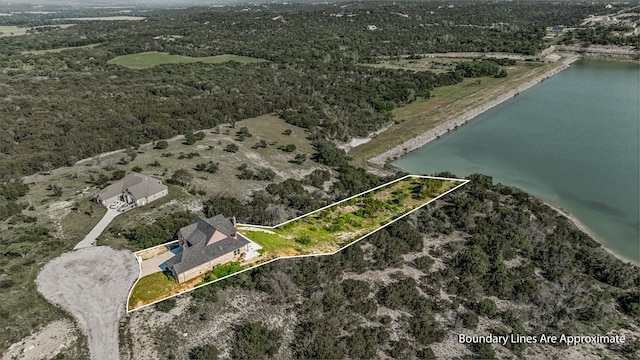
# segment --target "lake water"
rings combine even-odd
[[[636,63],[581,60],[562,72],[479,116],[470,122],[392,163],[408,172],[430,174],[447,170],[459,176],[481,173],[493,176],[495,182],[516,186],[547,201],[557,204],[568,211],[589,228],[603,245],[624,257],[638,263],[640,256],[640,196],[639,192],[640,134],[640,66]]]

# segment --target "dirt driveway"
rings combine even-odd
[[[117,251],[108,247],[101,246],[83,248],[62,255],[54,259],[46,265],[38,276],[37,281],[38,290],[49,301],[63,308],[72,314],[87,334],[92,360],[114,360],[119,359],[118,334],[118,323],[125,310],[129,290],[138,277],[139,267],[134,255],[128,251]]]

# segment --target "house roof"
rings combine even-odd
[[[167,186],[163,185],[160,180],[134,172],[132,172],[120,180],[110,185],[98,193],[97,197],[101,199],[105,200],[126,192],[131,193],[137,200],[160,192],[167,189]]]
[[[204,219],[196,216],[191,224],[178,230],[178,231],[182,236],[192,246],[198,244],[211,238],[214,232],[217,230],[228,236],[230,236],[236,233],[236,229],[233,225],[230,219],[225,219],[223,215],[219,214],[211,218],[206,218]]]
[[[203,241],[194,246],[184,247],[180,253],[168,261],[167,262],[168,267],[172,266],[176,273],[182,273],[229,253],[241,248],[249,243],[248,240],[240,235],[238,235],[237,238],[227,237],[212,244],[208,245]]]

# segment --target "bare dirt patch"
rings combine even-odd
[[[9,348],[4,354],[2,360],[14,359],[25,360],[52,358],[58,354],[62,350],[71,346],[77,340],[77,336],[74,333],[74,324],[68,320],[61,320],[52,322],[36,333],[31,335],[12,345]]]
[[[87,334],[92,359],[106,360],[111,359],[119,359],[118,338],[118,322],[120,317],[124,312],[129,290],[138,276],[139,272],[138,264],[133,254],[127,251],[117,251],[107,247],[90,247],[66,253],[54,259],[46,265],[38,276],[37,281],[38,290],[46,299],[70,312],[77,320],[80,325]]]

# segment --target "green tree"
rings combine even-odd
[[[184,169],[177,169],[172,175],[169,181],[171,183],[183,186],[187,185],[192,181],[193,177],[193,175],[188,170]]]
[[[236,340],[233,349],[233,358],[238,359],[264,359],[275,356],[278,352],[281,342],[281,331],[269,329],[263,322],[256,322],[254,323],[245,323],[237,327],[235,332],[236,336]]]
[[[114,181],[119,180],[125,177],[126,173],[125,170],[119,169],[117,170],[116,170],[112,173],[111,180]]]

